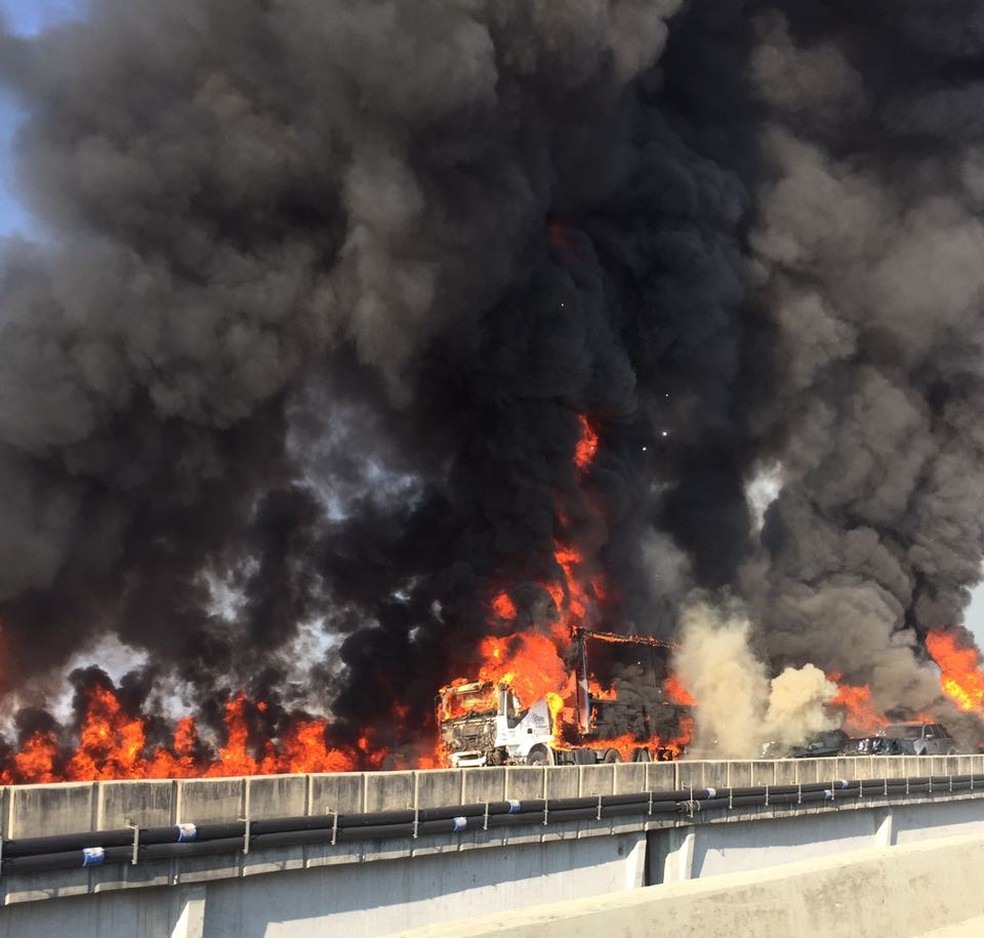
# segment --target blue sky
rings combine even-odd
[[[0,0],[0,9],[17,32],[28,33],[35,33],[46,24],[71,15],[79,6],[77,0]]]
[[[16,183],[13,177],[10,155],[12,139],[21,116],[12,100],[0,90],[0,235],[29,228],[29,219],[17,200]],[[0,11],[6,23],[17,33],[26,34],[36,33],[47,24],[72,15],[79,7],[77,0],[0,0]]]

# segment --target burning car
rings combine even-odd
[[[916,755],[952,755],[957,753],[957,743],[942,724],[914,722],[890,724],[877,732],[874,737],[889,741],[898,742],[902,748]]]
[[[835,756],[841,754],[846,748],[850,748],[852,740],[843,730],[837,729],[816,734],[797,746],[789,746],[778,741],[771,741],[764,744],[762,748],[762,758],[767,759],[796,758],[817,758]]]
[[[868,756],[912,755],[914,753],[909,740],[887,738],[875,735],[855,738],[850,739],[842,751],[843,755]]]
[[[841,754],[851,741],[850,737],[842,730],[839,729],[820,733],[811,738],[803,744],[792,748],[789,753],[789,758],[817,758],[835,756]]]

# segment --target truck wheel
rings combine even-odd
[[[636,749],[633,755],[633,761],[637,763],[647,763],[652,761],[651,755],[648,749],[641,747]]]
[[[528,754],[526,759],[527,765],[536,766],[546,766],[554,764],[553,754],[551,750],[544,746],[535,746]]]
[[[622,759],[618,751],[613,748],[609,748],[605,752],[601,762],[608,764],[621,763]]]

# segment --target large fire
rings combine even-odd
[[[566,667],[554,641],[548,636],[533,633],[511,635],[500,638],[488,637],[481,642],[480,652],[483,662],[478,675],[479,680],[485,682],[506,683],[513,688],[522,701],[532,701],[559,690],[567,679]]]
[[[597,710],[591,714],[591,726],[581,726],[578,679],[570,659],[578,635],[589,634],[611,643],[633,640],[595,630],[607,592],[602,575],[588,570],[584,555],[576,544],[561,536],[554,541],[554,557],[559,576],[540,584],[553,601],[556,616],[545,632],[514,633],[486,637],[479,646],[480,664],[475,675],[455,678],[441,694],[445,707],[452,710],[439,715],[446,720],[470,713],[486,713],[496,710],[497,687],[509,688],[524,707],[546,697],[551,712],[554,749],[587,748],[617,751],[622,759],[628,761],[639,748],[679,755],[689,743],[693,733],[693,721],[687,716],[680,721],[680,731],[670,739],[653,732],[644,738],[629,733],[611,737],[597,732]],[[599,449],[599,434],[587,416],[579,415],[580,434],[574,451],[574,462],[579,478],[583,478],[590,469]],[[517,617],[516,606],[506,589],[493,596],[489,603],[491,625],[512,623]],[[618,700],[618,690],[590,673],[583,676],[590,700],[597,704],[613,703]],[[663,689],[665,702],[681,706],[692,706],[693,700],[676,677],[668,678]],[[447,695],[445,690],[468,688],[467,694]],[[558,526],[563,532],[567,520],[558,513]]]
[[[953,632],[933,631],[926,636],[926,647],[941,671],[941,689],[962,711],[984,713],[984,675],[980,653],[974,648],[959,645]]]
[[[262,713],[266,706],[239,693],[227,704],[223,721],[226,730],[225,743],[214,749],[200,745],[196,723],[192,716],[178,720],[170,746],[148,746],[147,729],[150,717],[127,714],[113,688],[97,683],[86,692],[87,702],[76,749],[66,753],[53,734],[42,730],[31,735],[17,752],[6,759],[0,772],[0,784],[129,779],[176,778],[337,771],[378,768],[386,757],[387,751],[361,738],[355,746],[333,746],[328,743],[330,725],[322,718],[300,718],[292,719],[276,744],[268,738],[257,747],[250,742],[250,711]]]
[[[225,705],[223,738],[206,745],[192,716],[177,720],[168,743],[148,740],[152,717],[128,712],[112,686],[97,682],[85,692],[85,707],[73,748],[49,730],[34,731],[0,761],[0,784],[127,779],[172,778],[366,770],[388,767],[412,767],[366,733],[354,742],[333,740],[331,721],[302,714],[282,718],[275,738],[259,737],[252,728],[268,706],[239,692]],[[614,749],[627,761],[640,746],[678,755],[686,750],[694,731],[692,717],[681,713],[678,733],[671,738],[625,734],[605,738],[597,730],[597,709],[591,715],[591,726],[582,726],[581,694],[586,691],[594,705],[618,702],[618,688],[588,671],[580,685],[574,660],[577,638],[587,634],[609,643],[637,641],[595,629],[602,620],[607,593],[604,577],[585,560],[580,548],[562,533],[553,544],[557,575],[540,584],[553,601],[555,615],[537,630],[517,631],[515,624],[520,613],[507,585],[488,600],[489,634],[479,642],[473,674],[450,681],[448,688],[467,689],[467,693],[441,699],[458,710],[438,714],[438,720],[496,710],[499,691],[506,688],[523,707],[543,698],[548,702],[555,748]],[[974,648],[960,645],[954,633],[941,631],[928,634],[925,646],[941,670],[941,689],[962,711],[984,713],[984,673],[981,656]],[[841,715],[843,729],[852,736],[868,735],[890,722],[873,701],[869,687],[842,683],[840,674],[830,674],[839,687],[831,705]],[[599,434],[587,417],[579,416],[580,433],[573,459],[580,480],[588,474],[599,448]],[[662,682],[662,697],[668,705],[686,709],[697,703],[675,675],[669,674]],[[413,765],[422,769],[447,763],[441,749],[423,745]],[[393,721],[403,725],[408,714],[397,704]],[[566,531],[566,520],[558,513],[559,530]]]
[[[832,674],[827,676],[837,684],[837,692],[831,702],[831,706],[840,712],[842,717],[842,729],[850,736],[858,737],[870,735],[890,722],[873,701],[870,688],[866,686],[841,683],[841,674]]]

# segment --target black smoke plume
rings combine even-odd
[[[983,324],[984,7],[964,0],[845,3],[636,0],[92,0],[84,18],[28,39],[0,32],[0,80],[29,114],[17,140],[18,182],[44,238],[0,248],[0,608],[6,692],[23,690],[108,634],[148,654],[151,666],[128,679],[137,696],[168,680],[213,723],[231,690],[317,703],[347,727],[390,727],[394,702],[425,719],[438,686],[472,664],[493,593],[508,585],[527,627],[545,625],[556,612],[542,584],[561,581],[554,543],[578,543],[590,574],[606,574],[605,628],[670,637],[679,611],[697,596],[741,601],[751,614],[760,651],[777,668],[809,662],[871,684],[881,706],[933,706],[938,690],[921,648],[927,630],[959,628],[984,545]],[[600,433],[600,453],[586,474],[573,464],[582,413]],[[767,473],[779,493],[758,525],[747,487]]]

